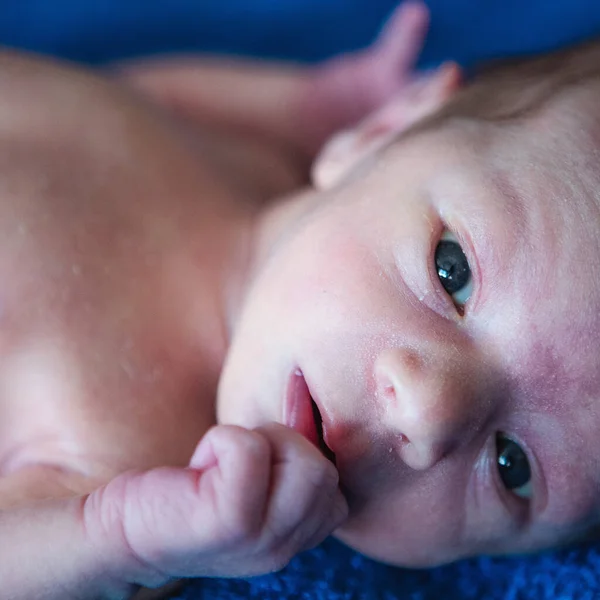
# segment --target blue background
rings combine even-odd
[[[0,0],[0,42],[90,63],[96,63],[141,54],[192,50],[213,51],[314,61],[341,51],[366,45],[375,35],[384,20],[398,2],[394,0]],[[423,64],[432,64],[451,57],[464,65],[497,56],[543,50],[588,37],[600,31],[600,2],[596,0],[427,0],[433,17],[430,35],[423,56]]]

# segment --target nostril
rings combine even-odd
[[[377,379],[377,395],[382,405],[387,409],[391,408],[395,405],[397,400],[396,389],[392,380],[385,371],[379,370],[376,375]]]
[[[383,351],[378,357],[375,364],[374,373],[376,380],[378,393],[380,397],[390,401],[396,400],[398,395],[402,396],[411,393],[414,387],[422,381],[424,374],[424,366],[422,357],[414,351],[404,348],[391,348]]]
[[[388,403],[389,403],[393,402],[397,400],[394,386],[391,384],[387,384],[383,386],[382,393],[383,398],[386,399]]]
[[[455,361],[439,360],[436,354],[420,354],[412,349],[393,348],[381,351],[374,364],[375,392],[382,419],[382,424],[393,434],[402,459],[410,467],[416,470],[427,469],[442,460],[459,445],[465,443],[465,436],[470,434],[464,428],[475,418],[470,410],[471,403],[467,396],[471,383],[461,376],[462,369],[455,369]]]

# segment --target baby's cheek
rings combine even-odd
[[[460,558],[468,549],[464,545],[463,529],[465,520],[465,496],[464,477],[450,467],[444,475],[426,475],[407,472],[400,468],[395,473],[388,473],[389,478],[394,480],[393,486],[389,481],[379,487],[374,485],[369,499],[362,503],[362,508],[335,533],[341,540],[370,557],[401,566],[425,567]]]
[[[316,313],[315,308],[324,311],[323,318],[331,319],[332,323],[343,320],[377,301],[375,291],[369,284],[374,274],[380,270],[372,251],[360,234],[353,231],[351,226],[336,222],[336,215],[321,215],[317,213],[308,227],[292,239],[273,263],[267,284],[279,297],[277,304],[283,308],[292,307],[304,318]]]

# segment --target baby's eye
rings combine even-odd
[[[527,499],[532,497],[531,470],[527,456],[521,447],[515,442],[501,433],[496,434],[496,442],[497,464],[500,478],[506,489],[519,497]]]
[[[445,231],[442,236],[435,250],[435,262],[437,274],[440,281],[445,290],[452,298],[455,304],[460,308],[465,305],[472,293],[473,287],[471,272],[467,259],[460,245],[454,235],[448,231]]]

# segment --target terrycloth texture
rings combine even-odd
[[[344,50],[367,45],[396,4],[396,0],[0,0],[0,43],[58,55],[85,62],[97,63],[134,55],[172,51],[206,51],[256,55],[314,61]],[[391,600],[395,598],[418,600],[520,599],[543,600],[590,600],[600,597],[600,552],[594,547],[519,559],[480,559],[429,571],[405,571],[373,563],[330,540],[314,551],[299,556],[283,573],[247,580],[210,580],[191,583],[179,600],[239,599],[276,600],[288,598],[312,600]],[[544,50],[600,33],[600,2],[596,0],[427,0],[432,12],[432,26],[421,64],[430,65],[452,57],[465,66],[491,57]]]
[[[299,556],[281,573],[245,580],[211,580],[194,582],[180,595],[176,596],[177,600],[240,600],[245,599],[268,600],[297,599],[310,600],[584,600],[600,599],[600,548],[590,546],[532,557],[504,559],[481,558],[431,570],[415,571],[398,569],[375,563],[353,552],[332,540],[327,540],[322,546]]]

